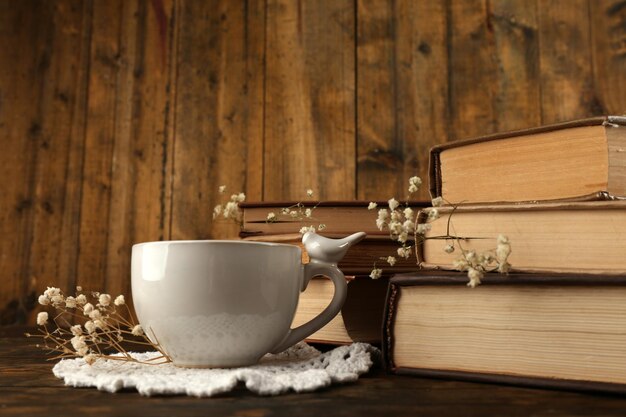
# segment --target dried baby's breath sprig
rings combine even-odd
[[[310,223],[315,221],[314,212],[320,203],[315,204],[314,206],[306,205],[300,201],[295,204],[281,209],[278,214],[274,212],[268,212],[265,222],[272,223],[280,221],[298,222],[302,225],[299,230],[302,235],[308,232],[317,233],[315,232],[325,230],[326,225],[321,223],[316,226]],[[314,195],[313,189],[307,189],[306,194],[308,198],[312,198]]]
[[[239,207],[240,203],[245,201],[246,197],[243,192],[239,192],[231,195],[229,201],[216,205],[213,210],[213,220],[221,217],[228,220],[232,220],[236,222],[241,226],[243,220],[241,211]],[[221,185],[218,189],[219,194],[224,194],[226,191],[226,185]]]
[[[508,257],[511,252],[510,241],[503,235],[498,236],[496,249],[477,254],[473,251],[464,249],[462,243],[465,239],[451,233],[451,218],[457,207],[446,201],[440,196],[432,200],[432,207],[427,211],[425,216],[415,213],[408,203],[401,204],[394,198],[388,199],[388,208],[379,208],[375,226],[381,231],[387,231],[391,239],[398,242],[401,246],[397,250],[397,257],[408,259],[413,251],[417,254],[418,243],[431,239],[444,239],[448,241],[443,250],[450,254],[458,250],[460,257],[453,262],[453,266],[460,271],[466,271],[469,279],[468,286],[474,287],[478,285],[486,272],[497,271],[506,274],[510,268]],[[427,232],[431,230],[431,223],[441,217],[438,208],[445,203],[450,204],[452,208],[452,212],[448,217],[447,231],[445,236],[426,236]],[[408,198],[418,190],[423,181],[418,177],[414,176],[409,179]],[[370,275],[372,278],[381,276],[383,271],[375,266]],[[396,262],[396,258],[391,256],[383,259],[392,267]],[[376,203],[370,202],[367,208],[373,210],[379,207]],[[410,237],[415,243],[412,247],[410,243]],[[420,265],[419,259],[416,265]]]
[[[76,296],[65,296],[59,288],[50,287],[36,299],[43,306],[53,306],[56,310],[56,314],[52,319],[55,329],[49,330],[49,314],[45,310],[37,314],[37,323],[40,327],[38,335],[27,334],[28,337],[40,337],[44,342],[40,346],[55,356],[50,359],[72,358],[81,357],[87,364],[91,365],[101,358],[120,361],[141,362],[131,355],[124,346],[148,347],[157,351],[162,355],[143,363],[157,364],[171,362],[170,358],[162,349],[160,344],[152,342],[145,334],[142,328],[134,320],[122,294],[113,299],[109,294],[95,292],[86,296],[78,286]],[[69,318],[81,323],[72,325]],[[123,313],[127,313],[129,319],[125,318]]]

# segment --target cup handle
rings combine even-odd
[[[291,346],[311,335],[331,321],[340,311],[345,301],[347,294],[347,283],[344,275],[337,267],[335,263],[331,263],[316,259],[311,259],[309,263],[304,266],[304,286],[315,276],[321,275],[328,276],[334,284],[335,290],[333,297],[329,305],[317,316],[308,322],[295,328],[290,330],[285,338],[278,346],[273,349],[271,353],[279,353]]]

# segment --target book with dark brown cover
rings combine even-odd
[[[442,196],[442,186],[447,178],[442,178],[441,159],[441,153],[447,150],[480,143],[500,141],[505,139],[550,133],[575,128],[594,126],[603,126],[607,129],[616,128],[625,129],[626,123],[626,116],[599,116],[525,129],[496,133],[479,137],[445,143],[435,146],[430,150],[429,175],[430,195],[434,198]],[[541,199],[550,201],[567,200],[581,201],[606,200],[625,197],[622,192],[624,187],[618,185],[618,193],[604,189],[597,189],[590,192],[582,192],[576,195],[569,195],[557,198]],[[610,166],[608,175],[616,178],[610,181],[615,184],[622,183],[626,166],[626,149],[619,145],[616,149],[610,150],[618,162],[616,167]],[[449,201],[450,204],[479,204],[484,202],[471,196],[468,200],[460,201]],[[536,199],[520,198],[522,199],[505,199],[501,201],[488,201],[487,203],[509,202],[510,203],[535,201]],[[493,176],[503,177],[503,170],[495,170],[498,172],[491,172]],[[476,161],[480,163],[493,161]],[[550,178],[545,178],[544,181],[550,181]],[[623,145],[623,139],[618,142]],[[541,158],[540,153],[536,158]],[[615,174],[611,175],[614,169]],[[466,180],[471,181],[471,177]]]
[[[394,349],[396,345],[395,324],[398,306],[402,299],[404,289],[412,287],[417,288],[425,286],[456,287],[464,287],[468,280],[465,273],[440,271],[425,271],[418,273],[396,275],[390,279],[384,313],[382,336],[382,348],[384,364],[388,371],[393,373],[423,377],[541,388],[620,394],[626,394],[626,384],[607,381],[588,381],[583,378],[570,379],[519,375],[493,372],[469,372],[462,369],[428,368],[417,366],[398,366],[394,356]],[[483,286],[505,286],[519,288],[534,287],[538,289],[558,286],[564,288],[570,287],[585,288],[615,288],[624,289],[626,285],[626,276],[594,276],[575,274],[486,274],[479,289]],[[419,338],[420,334],[414,334],[413,338]],[[475,291],[476,289],[467,288],[466,291]],[[614,331],[624,332],[623,328]],[[438,355],[433,350],[432,355]],[[621,358],[623,363],[626,358]]]
[[[240,204],[243,215],[243,227],[239,237],[245,238],[252,236],[273,235],[293,233],[298,233],[301,227],[323,223],[326,227],[318,233],[326,236],[330,235],[349,234],[362,231],[370,235],[389,235],[387,230],[380,231],[376,226],[377,213],[379,208],[388,208],[388,201],[377,201],[378,209],[368,210],[369,201],[309,201],[295,202],[291,201],[251,202],[244,202]],[[306,208],[314,208],[312,218],[299,219],[280,214],[281,208],[294,207],[297,203]],[[415,210],[429,206],[430,202],[420,201],[410,201],[407,205]],[[271,222],[267,222],[267,215],[270,211],[278,215],[278,220]]]

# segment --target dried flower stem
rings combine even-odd
[[[40,337],[43,341],[42,348],[51,353],[57,353],[51,359],[58,359],[76,357],[83,357],[88,364],[92,364],[98,359],[105,358],[111,360],[147,363],[135,359],[124,347],[122,342],[126,344],[149,347],[158,351],[161,355],[151,359],[150,364],[169,362],[171,361],[158,342],[153,342],[134,321],[130,308],[126,304],[123,296],[118,296],[112,304],[109,294],[91,293],[93,305],[85,294],[78,294],[66,297],[58,288],[50,287],[38,299],[40,304],[53,306],[58,312],[52,319],[56,327],[51,332],[48,328],[48,312],[42,312],[38,314],[37,321],[40,326],[38,335],[27,334],[28,337]],[[129,319],[125,318],[117,308],[123,305],[126,309]],[[72,325],[68,319],[85,323]],[[112,354],[107,351],[116,352]]]

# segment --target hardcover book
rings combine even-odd
[[[526,202],[546,200],[573,199],[585,200],[608,199],[626,196],[626,116],[604,116],[585,119],[535,128],[495,134],[477,138],[447,143],[433,147],[430,154],[430,189],[432,198],[441,197],[450,204],[493,203],[500,202]]]
[[[593,391],[626,393],[626,277],[547,274],[487,274],[482,285],[472,289],[466,287],[467,277],[460,273],[433,272],[418,274],[397,275],[391,279],[384,319],[383,352],[386,365],[392,372],[440,378]]]
[[[312,217],[301,220],[285,215],[280,215],[281,209],[296,206],[296,202],[249,202],[241,203],[240,207],[243,213],[243,229],[239,236],[243,237],[252,236],[297,233],[304,226],[323,224],[326,225],[321,234],[346,235],[357,232],[362,231],[370,235],[388,235],[387,231],[380,231],[376,226],[377,210],[367,210],[369,202],[365,201],[326,201],[322,202],[308,201],[300,203],[306,208],[313,208]],[[410,202],[409,206],[416,211],[430,204],[424,202]],[[276,221],[269,222],[267,217],[270,212],[278,217]],[[387,208],[387,202],[378,202],[379,208]]]
[[[457,236],[463,249],[481,252],[495,248],[497,236],[502,233],[511,240],[511,252],[509,261],[514,271],[525,272],[570,272],[592,274],[626,274],[626,201],[600,201],[588,202],[461,206],[457,208],[439,207],[440,218],[430,223],[432,227],[425,235],[428,239],[422,242],[418,255],[426,268],[454,269],[452,262],[460,256],[458,250],[448,254],[443,248],[452,240],[443,238],[448,234]],[[420,216],[427,216],[432,207],[421,211]]]
[[[348,295],[340,313],[324,327],[306,339],[310,342],[334,344],[347,344],[355,342],[366,342],[380,345],[383,314],[388,283],[389,279],[384,277],[375,281],[367,276],[346,276],[348,283]],[[292,328],[308,321],[317,315],[329,304],[334,292],[334,286],[329,279],[322,277],[311,279],[306,290],[300,294],[299,304],[292,324]]]

